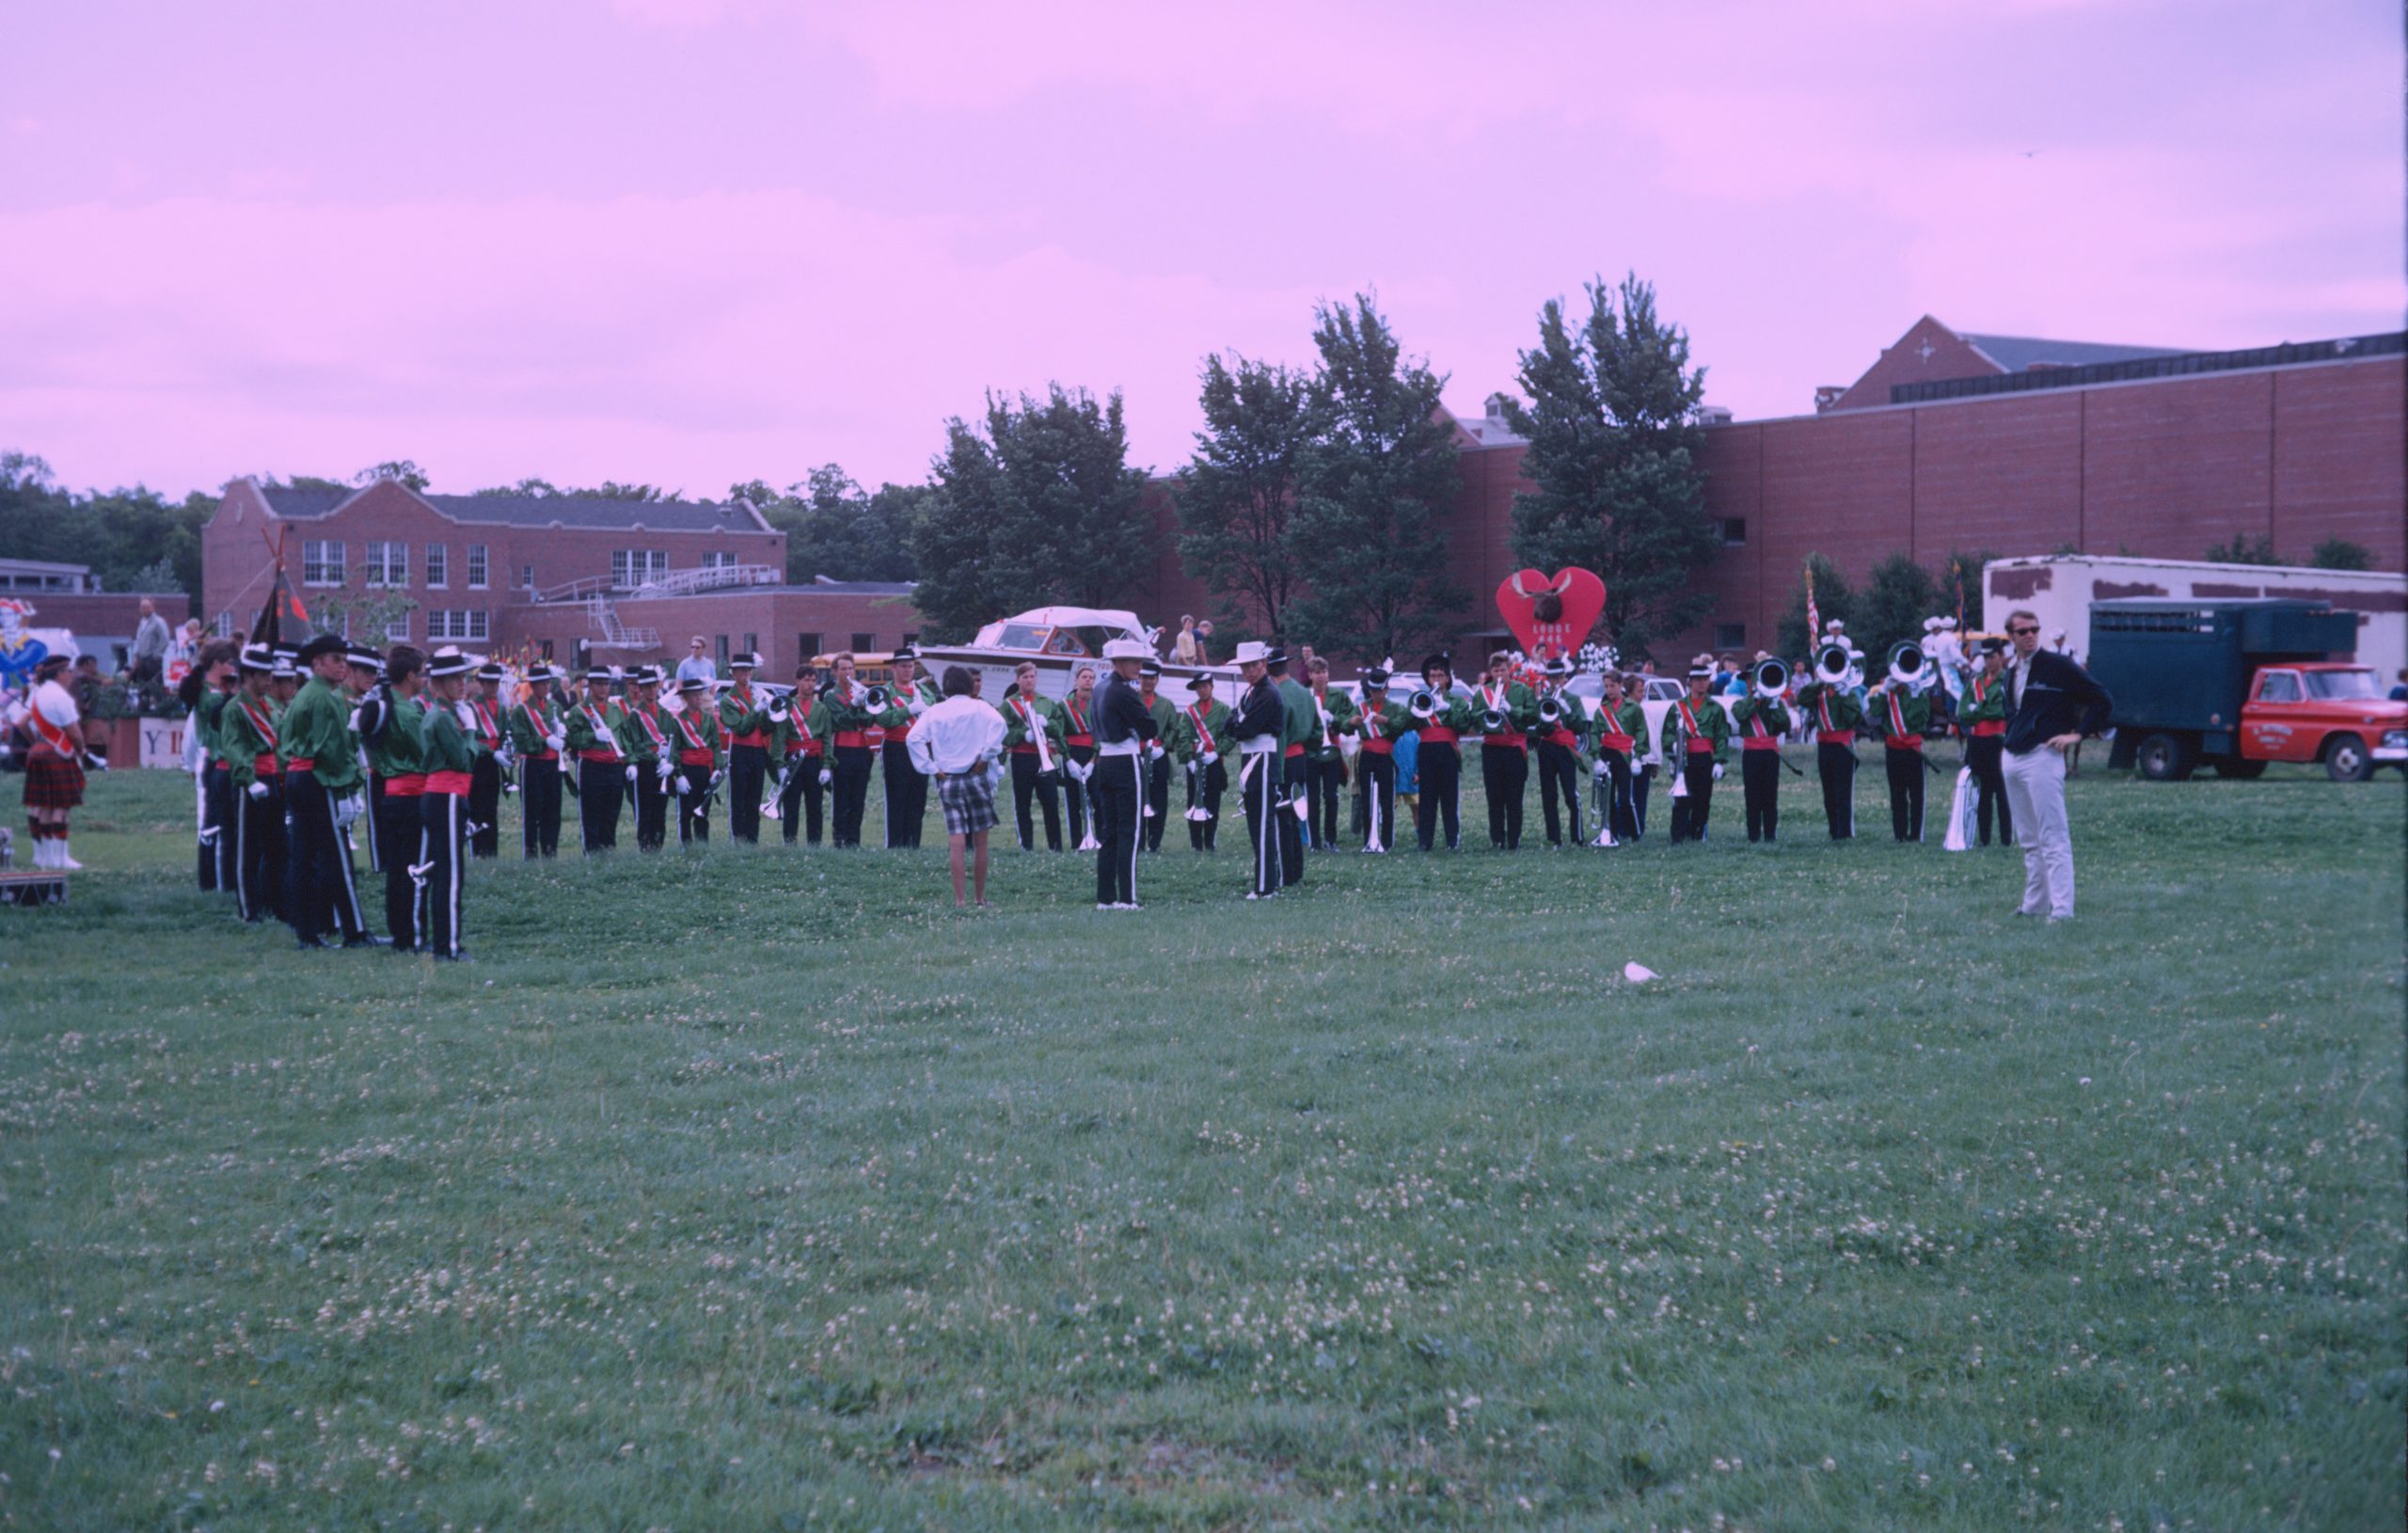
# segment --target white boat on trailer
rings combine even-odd
[[[1145,626],[1133,611],[1049,605],[985,624],[970,642],[959,644],[921,643],[917,649],[923,672],[941,676],[946,666],[962,665],[983,673],[982,697],[998,704],[1021,663],[1034,662],[1040,694],[1059,700],[1070,692],[1076,670],[1085,664],[1096,667],[1100,683],[1104,670],[1101,657],[1104,644],[1119,639],[1137,640],[1159,654],[1161,630]],[[1159,693],[1178,706],[1193,701],[1193,678],[1209,673],[1215,678],[1216,702],[1234,703],[1239,681],[1234,666],[1187,666],[1163,659]]]

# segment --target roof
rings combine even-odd
[[[12,574],[34,575],[85,576],[89,574],[89,565],[0,557],[0,570]]]
[[[699,532],[721,530],[756,532],[771,530],[748,503],[740,501],[640,501],[580,497],[466,496],[410,492],[427,505],[454,522],[536,528],[558,524],[564,527]],[[325,517],[365,490],[259,486],[272,512],[282,520],[307,520]]]
[[[1973,346],[2007,372],[2021,372],[2036,367],[2082,366],[2190,354],[2189,349],[2148,347],[2082,341],[2072,341],[1958,332],[1960,339]]]

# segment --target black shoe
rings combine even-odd
[[[405,946],[396,943],[388,943],[385,948],[388,953],[398,956],[415,956],[419,950],[414,946]]]
[[[384,947],[392,945],[390,939],[365,933],[344,939],[341,945],[346,949]]]
[[[305,950],[324,950],[328,946],[323,940],[313,937],[300,937],[296,939],[298,948]]]
[[[451,954],[436,954],[433,955],[437,960],[451,962],[467,962],[473,961],[468,954],[464,951]]]

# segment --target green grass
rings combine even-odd
[[[940,848],[913,856],[758,848],[473,870],[467,966],[293,947],[191,889],[187,790],[160,773],[96,780],[71,907],[0,912],[0,1517],[19,1528],[1535,1526],[2385,1528],[2401,1525],[2403,1472],[2402,795],[2399,782],[2141,784],[2087,772],[2073,785],[2083,919],[2052,931],[2013,920],[2019,858],[1822,840],[1808,782],[1788,779],[1789,841],[1750,849],[1729,782],[1707,847],[1649,844],[1621,852],[1318,859],[1303,898],[1246,906],[1238,851],[1146,861],[1143,915],[1098,915],[1088,858],[1001,855],[995,916],[953,914]]]

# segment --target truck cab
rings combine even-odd
[[[2242,759],[2251,762],[2323,762],[2336,779],[2357,781],[2376,766],[2408,763],[2408,703],[2386,702],[2370,668],[2352,664],[2302,662],[2261,666],[2242,708],[2240,744]]]

